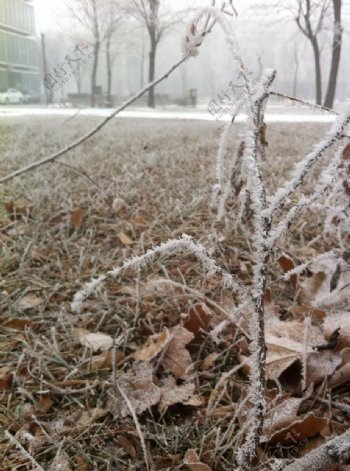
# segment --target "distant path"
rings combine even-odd
[[[80,116],[105,117],[111,114],[111,109],[99,109],[87,108],[83,109],[69,108],[41,108],[0,106],[0,117],[50,116],[72,116],[78,113]],[[117,117],[126,118],[163,119],[211,121],[215,122],[215,118],[208,112],[204,110],[192,111],[193,110],[184,111],[178,110],[174,111],[166,110],[130,109],[120,113]],[[283,112],[269,112],[265,115],[267,123],[329,123],[333,122],[335,118],[333,115],[312,113],[301,110],[292,110],[290,108],[281,110]],[[245,115],[240,115],[236,118],[236,122],[243,122],[245,119]],[[227,116],[220,121],[227,121],[231,118]]]

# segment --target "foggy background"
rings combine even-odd
[[[258,76],[264,67],[273,67],[278,71],[275,89],[284,93],[296,95],[315,101],[315,65],[310,41],[298,29],[294,16],[297,0],[278,2],[270,0],[258,1],[250,0],[233,2],[238,14],[233,21],[245,65],[253,77]],[[230,81],[235,79],[237,74],[220,28],[216,28],[206,40],[198,57],[184,64],[181,69],[157,87],[155,92],[159,97],[156,104],[162,104],[162,96],[180,105],[191,89],[197,89],[198,103],[203,103],[216,97],[226,90]],[[112,36],[113,74],[111,92],[117,102],[136,92],[148,82],[148,68],[150,45],[148,33],[145,26],[130,15],[125,14]],[[65,60],[66,55],[72,53],[77,42],[90,42],[92,38],[88,28],[84,28],[79,20],[72,15],[67,5],[78,6],[80,0],[34,0],[38,36],[43,33],[47,52],[47,68],[49,72]],[[180,16],[180,20],[167,30],[159,44],[156,54],[156,76],[164,71],[181,57],[181,49],[187,23],[194,14],[192,8],[210,5],[210,1],[161,0],[161,14],[168,18]],[[343,29],[342,50],[336,92],[336,102],[350,96],[350,83],[348,79],[350,72],[350,1],[344,1],[342,16]],[[323,29],[319,37],[324,92],[327,86],[332,50],[333,20],[330,9],[329,18],[325,19]],[[81,71],[79,78],[71,80],[53,95],[55,100],[66,100],[69,93],[90,93],[92,64],[91,60]],[[100,48],[96,83],[104,94],[107,90],[107,68],[103,43]]]

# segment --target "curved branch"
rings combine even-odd
[[[115,110],[95,127],[86,134],[74,142],[63,148],[46,158],[39,160],[8,175],[0,179],[0,184],[7,182],[27,172],[29,172],[41,166],[51,162],[64,155],[80,145],[89,139],[98,132],[110,121],[114,118],[152,88],[167,78],[175,70],[187,60],[187,57],[184,57],[174,65],[164,74],[138,92],[137,94],[122,104],[119,108]]]
[[[305,456],[297,460],[283,469],[283,471],[324,471],[332,465],[345,462],[350,456],[350,431],[348,431],[343,434],[329,441],[321,447],[315,449]]]
[[[176,254],[184,250],[186,250],[195,256],[205,269],[208,275],[218,274],[222,277],[223,285],[236,291],[247,303],[251,304],[252,300],[245,286],[238,277],[227,272],[217,265],[215,261],[207,255],[206,250],[203,246],[198,243],[194,242],[190,236],[185,235],[180,239],[174,239],[148,250],[144,255],[134,257],[125,261],[120,267],[111,270],[86,284],[80,291],[75,294],[71,306],[73,311],[80,312],[83,302],[101,286],[109,280],[117,277],[129,269],[138,270],[143,266],[154,260],[155,256],[160,256],[166,254]]]

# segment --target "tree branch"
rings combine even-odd
[[[45,158],[37,161],[12,173],[0,179],[0,184],[7,182],[25,173],[32,171],[37,168],[48,163],[49,163],[66,154],[89,139],[102,129],[105,125],[138,99],[139,98],[146,93],[153,87],[167,78],[175,70],[187,60],[187,56],[183,58],[170,68],[168,71],[153,82],[149,84],[131,98],[122,104],[119,108],[115,110],[107,117],[85,135],[74,142]]]
[[[343,434],[329,441],[321,447],[315,449],[305,456],[297,460],[282,470],[284,471],[324,471],[334,464],[345,462],[350,456],[350,431],[348,431]]]

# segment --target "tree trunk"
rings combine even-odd
[[[100,43],[101,42],[97,41],[95,43],[95,52],[93,62],[93,66],[91,78],[91,106],[94,107],[96,102],[95,97],[96,82],[98,66]]]
[[[316,97],[316,104],[321,106],[322,102],[322,80],[321,61],[320,52],[318,43],[317,38],[313,37],[311,40],[314,55],[315,67],[315,75]]]
[[[341,54],[342,42],[342,25],[341,16],[342,4],[342,0],[333,0],[334,22],[333,44],[332,47],[332,58],[329,78],[328,85],[324,106],[331,108],[333,107],[336,89],[337,80],[339,68]]]
[[[44,79],[47,75],[47,59],[46,50],[45,37],[44,33],[41,33],[41,37],[42,55],[42,63]],[[45,97],[46,105],[48,105],[52,103],[53,99],[53,91],[48,89],[45,85]]]
[[[106,45],[106,49],[107,75],[107,102],[108,106],[112,106],[111,92],[112,86],[112,73],[111,52],[111,47],[110,40],[108,40]]]
[[[141,61],[140,70],[140,89],[143,89],[144,87],[144,77],[145,59],[145,46],[144,35],[142,38]]]
[[[296,97],[297,95],[298,76],[299,68],[299,64],[300,63],[296,62],[294,74],[293,83],[293,89],[292,96]]]
[[[151,42],[149,57],[149,83],[153,82],[155,78],[155,66],[156,54],[157,42],[155,38],[155,34],[151,34],[150,36]],[[153,87],[149,90],[148,99],[148,104],[147,102],[148,107],[155,108],[155,98],[154,87]]]

